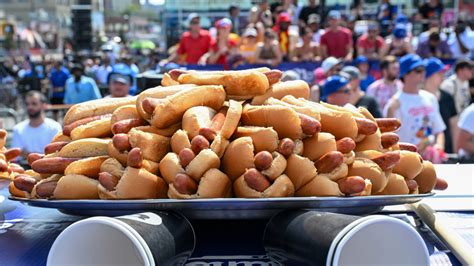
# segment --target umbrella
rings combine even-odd
[[[156,46],[155,43],[149,40],[134,40],[136,41],[132,41],[130,45],[130,48],[135,49],[155,49]]]

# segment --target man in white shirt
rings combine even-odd
[[[472,62],[462,59],[457,61],[454,67],[455,73],[441,83],[440,89],[450,94],[454,99],[456,107],[457,113],[461,113],[470,103],[471,96],[469,86],[469,80],[473,78],[472,70],[474,66]]]
[[[113,68],[112,67],[110,64],[110,58],[106,56],[107,57],[104,57],[102,65],[97,68],[95,72],[96,80],[99,86],[107,86],[108,80],[107,81],[108,76],[112,71]]]
[[[474,31],[468,26],[466,22],[462,21],[458,21],[455,28],[454,33],[451,33],[447,39],[447,42],[450,47],[452,54],[452,58],[460,58],[469,59],[471,55],[472,50],[474,50]]]
[[[407,142],[417,145],[420,153],[426,159],[438,162],[443,162],[444,138],[444,131],[446,128],[439,111],[438,101],[434,95],[426,91],[420,89],[425,79],[425,63],[418,55],[408,54],[400,59],[400,76],[403,80],[404,84],[403,88],[394,95],[387,104],[384,109],[384,115],[387,117],[395,117],[400,119],[402,125],[397,133],[401,142]]]
[[[54,136],[62,130],[61,124],[51,119],[45,117],[45,110],[47,106],[47,100],[44,95],[37,91],[31,91],[26,94],[25,99],[28,117],[29,119],[25,120],[14,126],[13,133],[12,148],[22,148],[22,157],[25,158],[30,153],[44,153],[44,147],[51,142]]]
[[[466,159],[471,158],[469,159],[474,159],[474,104],[470,104],[470,106],[465,109],[463,113],[461,113],[460,118],[458,124],[459,129],[460,129],[457,137],[457,141],[459,148],[458,152],[460,156]]]

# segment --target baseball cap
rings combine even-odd
[[[435,57],[430,57],[432,58],[425,59],[424,62],[426,66],[425,70],[426,68],[425,78],[428,78],[433,75],[441,71],[445,71],[447,70],[446,67],[447,67],[442,61]]]
[[[335,66],[341,63],[342,62],[338,59],[334,57],[327,57],[322,63],[321,68],[323,69],[324,73],[326,73]]]
[[[356,57],[356,60],[355,58],[354,63],[356,66],[363,63],[369,63],[369,61],[367,57],[365,56],[361,56],[363,55]]]
[[[340,19],[341,17],[341,13],[339,11],[335,10],[331,10],[328,15],[329,18]]]
[[[351,79],[360,79],[360,76],[361,74],[358,68],[353,66],[345,66],[341,71],[342,73],[346,73],[350,78]]]
[[[397,38],[405,38],[407,35],[407,30],[405,25],[401,24],[397,24],[394,29],[393,31],[393,35]]]
[[[408,73],[416,68],[420,67],[426,67],[424,62],[421,58],[421,57],[415,54],[408,54],[402,57],[401,57],[399,61],[400,65],[400,77],[404,76]]]
[[[190,13],[187,18],[188,23],[190,23],[193,19],[197,18],[201,18],[200,17],[198,13]]]
[[[320,23],[320,16],[317,14],[313,14],[309,15],[307,23],[309,24],[316,23]]]
[[[279,22],[291,22],[291,18],[289,14],[285,12],[283,12],[279,14],[277,20]]]
[[[249,28],[245,29],[245,30],[242,36],[244,37],[248,37],[251,36],[255,37],[257,36],[257,32],[255,28]]]
[[[110,81],[113,82],[119,82],[128,85],[130,85],[130,77],[125,75],[119,74],[112,74],[110,77]]]
[[[324,84],[322,88],[321,95],[321,100],[326,101],[328,96],[336,92],[343,87],[349,83],[349,80],[346,78],[338,75],[334,75],[329,77]]]
[[[215,27],[218,28],[231,28],[232,26],[232,21],[230,19],[226,18],[223,18],[221,19],[217,21],[216,20]]]

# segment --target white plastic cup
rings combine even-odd
[[[57,238],[53,244],[48,255],[47,264],[52,266],[59,265],[144,265],[148,266],[159,265],[183,265],[195,249],[195,236],[191,224],[183,216],[173,213],[154,213],[148,212],[111,218],[99,216],[85,219],[77,222],[66,228]]]
[[[268,256],[274,261],[286,265],[415,265],[429,265],[429,258],[427,249],[423,240],[412,226],[398,219],[387,216],[377,215],[364,217],[322,212],[300,210],[302,211],[285,211],[274,216],[267,225],[264,235],[264,246]]]

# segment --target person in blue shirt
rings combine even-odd
[[[74,104],[97,99],[101,98],[101,95],[95,81],[91,78],[84,75],[84,70],[83,65],[77,64],[72,67],[71,71],[73,76],[68,79],[65,86],[64,104]]]
[[[66,82],[70,77],[71,76],[69,70],[63,66],[61,61],[56,61],[53,68],[52,68],[50,72],[49,77],[51,84],[52,91],[51,98],[51,104],[63,104],[64,94]]]
[[[358,56],[354,61],[354,65],[359,69],[360,73],[360,89],[365,92],[369,86],[369,85],[375,81],[375,78],[369,73],[370,67],[368,58],[364,56]]]

